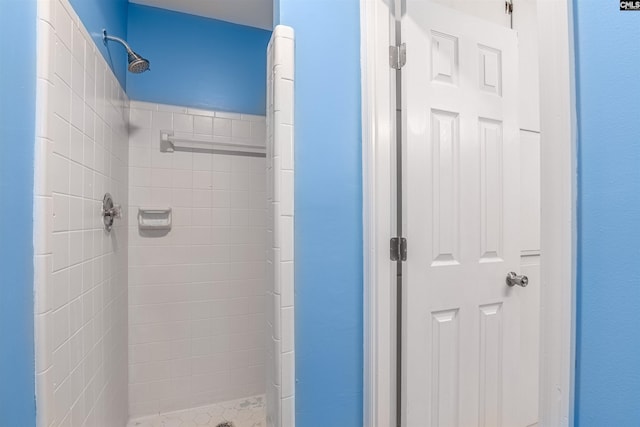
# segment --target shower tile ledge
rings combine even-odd
[[[260,395],[252,397],[223,402],[190,409],[137,418],[130,420],[126,427],[215,427],[224,422],[231,422],[233,427],[266,427],[265,395]]]

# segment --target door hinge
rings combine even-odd
[[[407,44],[403,43],[399,46],[389,46],[389,53],[390,65],[392,69],[400,70],[406,63],[406,45]]]
[[[395,237],[390,239],[390,257],[392,261],[407,261],[407,242],[406,238],[402,237]]]
[[[505,13],[511,15],[513,14],[513,7],[514,9],[513,1],[511,0],[506,0],[505,3]]]

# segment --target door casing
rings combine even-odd
[[[539,426],[544,427],[568,427],[573,425],[575,338],[576,192],[576,134],[575,85],[572,1],[568,0],[538,0],[541,151],[541,301],[540,348],[540,383]],[[361,19],[363,185],[364,291],[364,427],[395,427],[395,263],[389,259],[389,239],[396,235],[395,122],[395,71],[389,65],[389,46],[395,45],[395,26],[396,6],[392,0],[360,0]]]

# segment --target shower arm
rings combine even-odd
[[[123,45],[126,49],[128,53],[133,53],[133,51],[130,47],[127,42],[122,39],[118,37],[108,35],[106,29],[103,29],[102,34],[103,32],[103,41],[106,43],[108,40],[117,42]]]

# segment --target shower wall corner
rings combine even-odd
[[[268,241],[268,269],[269,279],[268,302],[273,308],[270,312],[267,352],[267,426],[272,427],[295,427],[295,338],[294,327],[295,319],[294,302],[294,156],[294,30],[290,27],[279,25],[274,29],[267,53],[267,165],[269,218]]]

